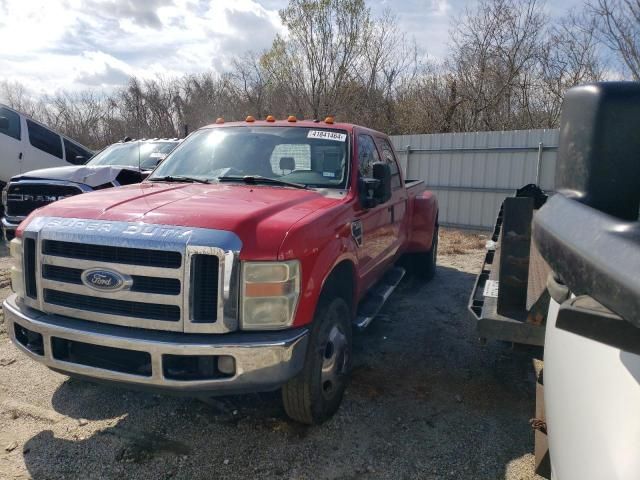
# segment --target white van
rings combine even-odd
[[[68,138],[57,133],[31,118],[4,105],[0,104],[0,181],[3,185],[7,183],[11,177],[28,171],[52,167],[84,164],[93,154],[91,150]]]

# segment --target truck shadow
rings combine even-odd
[[[434,281],[426,285],[411,277],[403,281],[370,328],[354,337],[354,368],[352,381],[338,415],[320,427],[305,427],[285,419],[278,392],[214,398],[205,402],[195,399],[153,395],[68,379],[53,392],[52,407],[67,418],[34,435],[24,446],[24,460],[30,475],[35,479],[58,478],[256,478],[503,478],[510,462],[533,450],[533,436],[527,422],[533,413],[533,380],[531,358],[540,352],[530,349],[516,349],[497,343],[480,348],[466,304],[475,276],[453,267],[440,267]]]

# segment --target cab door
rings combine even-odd
[[[406,243],[406,238],[408,229],[404,228],[404,224],[407,220],[408,198],[395,154],[393,148],[388,140],[383,137],[376,137],[375,139],[381,155],[381,161],[389,165],[391,172],[391,180],[392,196],[389,207],[390,215],[390,222],[392,229],[392,244],[390,254],[395,256],[402,245]]]
[[[359,246],[357,252],[358,257],[360,278],[365,290],[371,287],[386,268],[394,242],[391,215],[392,200],[371,208],[365,208],[361,206],[357,212],[352,229],[355,229],[354,235]],[[373,163],[380,162],[380,156],[373,137],[367,133],[358,133],[356,141],[358,164],[358,178],[373,178]]]

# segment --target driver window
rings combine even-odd
[[[373,163],[381,161],[373,140],[371,136],[364,134],[360,134],[358,137],[358,149],[359,171],[360,175],[365,178],[369,178],[373,176]]]

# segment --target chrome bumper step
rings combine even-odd
[[[354,324],[359,330],[364,330],[371,323],[387,300],[403,278],[406,272],[404,268],[398,267],[394,267],[368,292],[364,299],[360,302]]]

